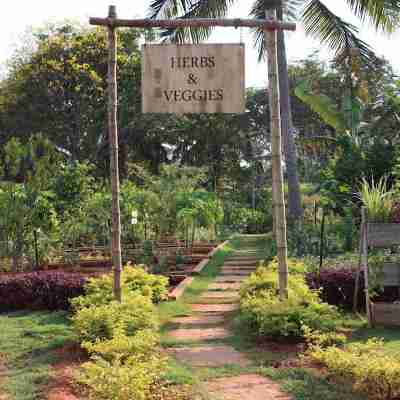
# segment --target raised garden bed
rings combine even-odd
[[[389,248],[400,245],[400,223],[385,223],[369,222],[366,209],[363,209],[362,216],[362,230],[361,252],[363,260],[363,265],[366,294],[367,315],[371,326],[375,325],[392,326],[400,326],[400,303],[396,302],[371,302],[369,298],[368,269],[368,249],[373,248]],[[396,263],[384,263],[382,271],[383,275],[383,287],[394,289],[399,299],[400,291],[400,266]]]
[[[379,302],[375,303],[371,302],[371,319],[373,325],[378,325],[387,326],[400,327],[400,303],[389,303]]]

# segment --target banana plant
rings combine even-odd
[[[360,97],[345,95],[342,101],[343,105],[342,109],[337,105],[333,99],[322,93],[317,93],[313,91],[311,83],[305,80],[300,83],[295,89],[296,96],[311,108],[314,112],[318,114],[325,123],[333,128],[338,135],[346,133],[354,134],[360,127],[362,120],[362,115],[365,107],[363,102]]]

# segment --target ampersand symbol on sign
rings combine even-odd
[[[197,85],[198,83],[198,79],[194,74],[190,73],[188,77],[188,79],[187,83],[193,85]]]

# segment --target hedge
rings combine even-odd
[[[329,304],[335,305],[347,310],[352,310],[356,275],[356,271],[350,269],[343,268],[339,269],[325,269],[318,274],[317,272],[309,273],[306,276],[306,280],[309,286],[313,289],[321,289],[321,299]],[[394,287],[386,287],[376,290],[378,291],[372,299],[373,301],[386,302],[392,302],[398,300],[398,290]],[[358,307],[365,310],[364,278],[362,272],[360,275],[360,285],[358,295]]]
[[[354,293],[356,272],[349,269],[341,268],[343,269],[324,269],[319,274],[316,272],[306,274],[306,280],[309,286],[313,289],[321,289],[321,299],[329,304],[338,306],[344,309],[351,310],[353,305],[353,297]],[[363,276],[360,276],[360,288],[358,296],[358,305],[364,307],[365,303],[364,293]]]
[[[66,310],[70,308],[70,304],[69,299],[84,294],[84,285],[87,279],[79,274],[73,273],[46,271],[23,273],[14,275],[0,276],[0,311],[11,311],[24,309],[43,310]]]

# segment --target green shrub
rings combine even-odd
[[[150,298],[155,304],[167,298],[168,290],[168,278],[147,273],[143,268],[129,265],[124,267],[121,276],[122,297],[126,297],[135,292]],[[104,305],[114,301],[113,286],[113,276],[109,274],[100,277],[90,278],[85,286],[85,295],[71,300],[71,303],[76,310],[94,305]]]
[[[354,383],[354,388],[367,394],[369,399],[382,400],[393,400],[399,398],[400,394],[400,360],[383,352],[383,340],[371,339],[363,344],[356,343],[348,345],[345,349],[334,346],[329,347],[325,349],[318,345],[311,348],[310,354],[313,359],[327,366],[330,372],[336,376],[351,379]]]
[[[94,342],[84,342],[83,347],[87,350],[89,354],[96,355],[101,355],[101,357],[109,361],[118,358],[122,360],[130,355],[134,354],[137,358],[142,357],[145,362],[148,356],[153,355],[158,353],[159,335],[148,329],[138,331],[132,336],[126,336],[123,331],[116,329],[113,336],[110,340],[100,340],[98,339]]]
[[[278,275],[273,262],[270,268],[261,267],[245,281],[240,291],[240,312],[239,321],[245,325],[258,336],[303,338],[303,327],[307,326],[311,329],[323,332],[334,330],[336,326],[336,321],[339,317],[336,308],[325,303],[320,300],[318,291],[312,290],[307,286],[304,276],[300,274],[293,274],[289,275],[288,287],[289,297],[286,301],[279,301],[278,290]]]
[[[133,355],[123,360],[119,357],[115,357],[110,361],[100,357],[93,357],[92,361],[83,364],[81,371],[77,377],[78,382],[86,386],[88,389],[89,398],[96,400],[144,400],[150,397],[150,389],[158,380],[164,368],[164,361],[156,355],[149,355],[145,361],[140,357]]]
[[[138,330],[149,329],[158,330],[158,324],[157,317],[154,306],[149,298],[135,293],[128,296],[125,296],[123,302],[112,301],[108,304],[103,304],[79,308],[72,319],[75,328],[82,342],[90,342],[94,343],[98,340],[112,339],[116,331],[121,332],[128,336],[134,335]]]

